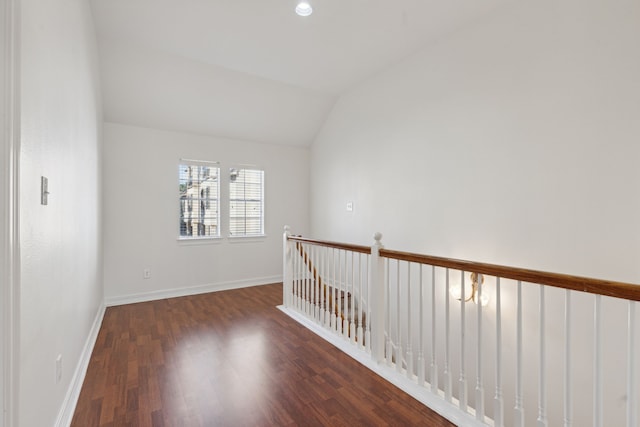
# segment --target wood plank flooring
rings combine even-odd
[[[282,298],[282,284],[263,286],[107,308],[72,422],[73,427],[114,426],[423,426],[449,426],[453,425],[276,309]]]

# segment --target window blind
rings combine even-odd
[[[259,169],[241,169],[231,168],[229,176],[230,182],[229,188],[230,210],[230,236],[252,236],[264,234],[264,171]]]

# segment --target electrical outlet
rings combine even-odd
[[[151,272],[149,268],[145,268],[143,271],[143,278],[146,279],[150,279],[151,277]]]
[[[347,202],[346,207],[346,211],[348,212],[352,212],[354,209],[353,202],[349,201],[351,202]]]
[[[55,364],[55,382],[56,384],[60,383],[60,382],[62,378],[62,356],[63,355],[59,354],[56,359]]]

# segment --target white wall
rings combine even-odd
[[[253,73],[244,73],[160,51],[152,51],[138,47],[128,39],[118,43],[107,37],[100,37],[100,49],[101,79],[103,88],[105,121],[130,124],[159,129],[223,136],[228,138],[261,142],[306,146],[311,143],[332,107],[337,96],[258,77]],[[111,5],[94,2],[97,13],[109,14],[100,7],[110,8]]]
[[[640,51],[636,48],[640,35],[640,5],[636,2],[538,2],[516,3],[496,10],[486,19],[431,46],[385,72],[366,81],[340,99],[311,149],[311,229],[313,237],[370,244],[374,231],[381,231],[387,247],[445,256],[640,283],[640,207],[638,170],[640,126]],[[624,331],[608,330],[605,355],[609,377],[614,366],[625,366],[624,351],[608,351],[624,344]],[[606,423],[624,415],[623,377],[615,379]],[[527,378],[529,404],[528,417],[536,417],[535,373]],[[579,348],[590,352],[590,327],[576,332]],[[561,321],[561,295],[552,292],[552,322]],[[577,388],[590,399],[589,379],[576,379]],[[605,311],[605,318],[624,320],[624,308]],[[550,343],[550,364],[559,366],[557,347],[557,342]],[[589,301],[586,307],[577,307],[576,322],[592,309]],[[533,316],[525,320],[534,337],[537,329]],[[537,344],[533,341],[527,349],[534,363]],[[576,415],[589,417],[591,412],[576,406]],[[550,414],[550,425],[559,425],[558,413]],[[562,338],[557,327],[551,327],[553,340]],[[346,212],[345,202],[354,201],[354,212]],[[580,354],[588,371],[591,355]],[[535,317],[536,293],[529,300]],[[552,392],[562,391],[558,383],[551,383]]]
[[[304,148],[249,142],[106,123],[105,127],[104,172],[105,295],[108,304],[186,294],[240,286],[281,282],[282,270],[282,234],[284,225],[290,225],[294,231],[304,233],[308,231],[308,149]],[[223,203],[222,217],[222,239],[214,241],[185,242],[177,240],[179,230],[178,165],[181,158],[220,162],[223,171],[236,164],[255,164],[265,169],[265,238],[241,239],[228,239],[224,227],[227,222]],[[221,186],[222,199],[227,193],[228,182],[223,179]],[[151,279],[143,279],[144,268],[151,269]]]
[[[633,2],[585,6],[539,2],[535,5],[518,5],[496,11],[491,18],[428,49],[353,90],[341,99],[312,148],[312,229],[314,234],[369,243],[374,230],[383,231],[386,244],[449,255],[628,280],[640,280],[640,265],[636,261],[640,246],[640,229],[636,220],[640,211],[636,170],[640,152],[638,111],[640,55],[634,45],[640,33],[638,5]],[[354,213],[346,213],[345,202],[355,201]],[[600,257],[614,248],[617,257]]]
[[[20,369],[19,426],[54,426],[70,391],[74,373],[103,300],[100,202],[101,198],[100,129],[102,121],[99,94],[95,36],[88,2],[81,0],[59,0],[44,2],[37,0],[22,0],[21,5],[21,111],[20,194],[21,274],[20,301]],[[40,205],[40,176],[49,177],[49,206]],[[62,380],[55,384],[55,361],[58,354],[63,356]]]

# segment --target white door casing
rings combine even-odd
[[[18,422],[15,417],[17,404],[17,348],[17,301],[19,277],[18,202],[19,111],[18,58],[19,35],[18,18],[19,0],[0,0],[0,187],[0,407],[0,427],[16,426]]]

